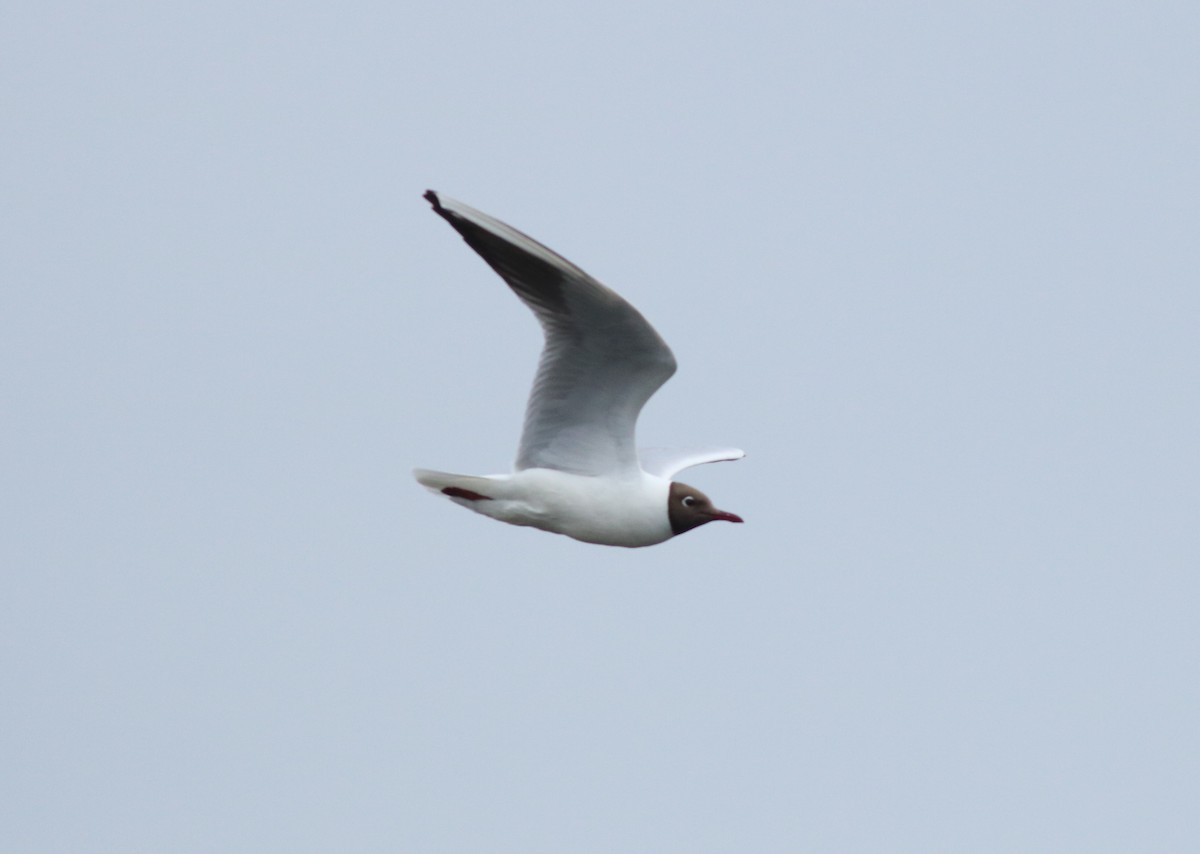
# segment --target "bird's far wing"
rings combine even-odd
[[[644,448],[639,450],[642,468],[649,474],[670,480],[680,471],[695,466],[724,461],[733,461],[741,459],[745,456],[745,452],[739,449],[729,448],[704,448],[682,449]]]
[[[479,211],[430,191],[424,197],[534,312],[544,331],[545,343],[528,404],[515,468],[545,467],[591,476],[636,471],[639,464],[634,438],[636,422],[642,406],[675,371],[675,358],[661,337],[633,306],[573,264],[526,235]]]

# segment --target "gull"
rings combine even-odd
[[[436,213],[446,220],[534,313],[546,337],[528,403],[514,470],[508,474],[478,476],[414,469],[417,482],[459,505],[500,521],[564,535],[586,543],[633,548],[654,545],[713,521],[744,522],[738,515],[717,509],[703,492],[672,479],[679,471],[702,464],[741,459],[745,452],[731,448],[671,451],[636,449],[635,424],[643,405],[674,374],[677,362],[663,339],[631,304],[569,261],[506,223],[430,190],[423,195]]]

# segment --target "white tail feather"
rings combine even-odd
[[[444,488],[455,488],[490,497],[496,486],[496,481],[488,477],[465,475],[422,469],[414,469],[413,474],[417,481],[431,491],[441,494]]]

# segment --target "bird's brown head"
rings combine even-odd
[[[713,506],[709,498],[703,493],[693,487],[677,482],[672,482],[669,493],[668,504],[668,515],[673,535],[678,535],[712,521],[720,520],[742,524],[743,519],[735,514],[719,510]]]

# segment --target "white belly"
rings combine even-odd
[[[534,527],[590,543],[629,547],[650,546],[672,537],[667,508],[670,481],[639,472],[625,478],[591,477],[571,474],[555,470],[534,468],[491,478],[497,486],[490,501],[459,502],[483,514],[511,524]]]

